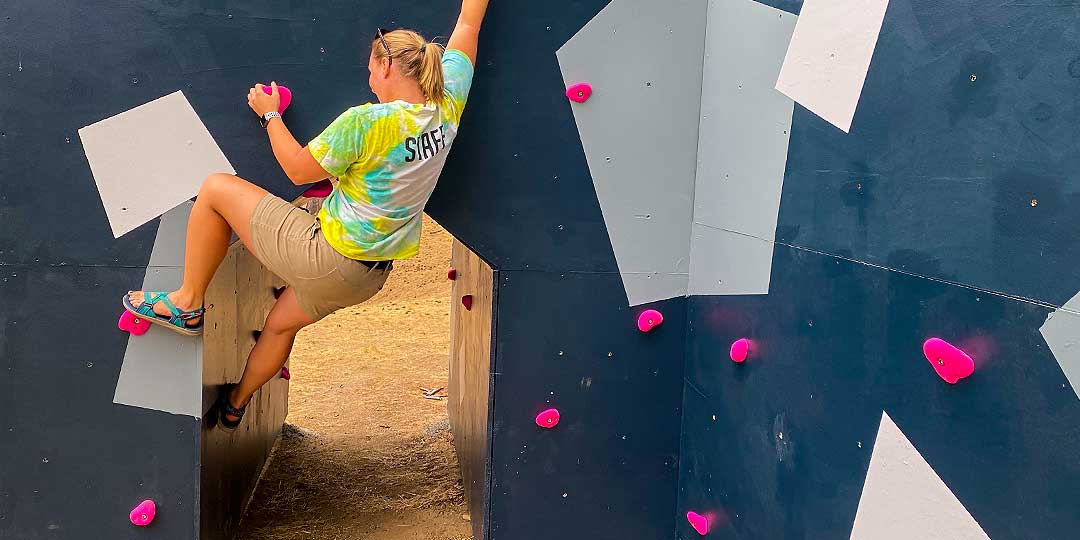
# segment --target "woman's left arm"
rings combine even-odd
[[[280,118],[272,118],[266,127],[274,155],[282,169],[291,181],[297,185],[311,184],[330,176],[324,168],[318,163],[307,149],[299,144]],[[249,105],[261,118],[265,113],[279,110],[280,97],[275,81],[271,83],[271,94],[264,93],[262,84],[257,84],[249,91],[248,100]]]

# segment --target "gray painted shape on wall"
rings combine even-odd
[[[695,223],[693,227],[690,295],[717,294],[767,294],[774,248],[773,242],[759,238],[731,231],[714,228]]]
[[[190,212],[193,207],[193,202],[188,201],[178,205],[173,209],[163,215],[160,221],[156,235],[154,246],[147,267],[167,267],[182,268],[184,264],[187,225]]]
[[[117,238],[154,219],[176,205],[196,195],[204,178],[213,172],[236,172],[181,90],[167,95],[82,128],[78,132],[111,229]]]
[[[701,103],[701,117],[690,272],[689,295],[768,294],[776,227],[786,164],[794,102],[774,88],[797,19],[794,15],[751,0],[710,0]]]
[[[202,417],[202,338],[185,336],[153,325],[143,336],[129,336],[123,362],[114,395],[114,403],[178,414]],[[170,291],[179,286],[182,278],[186,226],[192,203],[185,202],[162,216],[142,288],[151,291]]]
[[[1047,320],[1041,328],[1040,332],[1069,382],[1078,398],[1080,398],[1080,314],[1080,293],[1076,294],[1061,308],[1048,315]]]
[[[852,540],[903,540],[916,539],[989,540],[985,532],[888,415],[883,413],[850,538]]]
[[[586,82],[595,90],[588,103],[571,104],[607,229],[630,304],[635,305],[686,295],[688,283],[690,239],[703,53],[707,0],[682,0],[667,2],[652,0],[614,0],[556,53],[566,86]]]

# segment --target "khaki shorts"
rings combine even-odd
[[[278,197],[268,194],[256,206],[251,221],[252,238],[256,257],[271,271],[293,288],[302,309],[315,321],[339,309],[364,302],[381,290],[392,268],[392,262],[364,262],[347,258],[334,249],[326,240],[316,217]]]

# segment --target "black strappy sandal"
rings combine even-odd
[[[218,423],[226,430],[233,431],[241,424],[247,405],[238,408],[231,405],[229,398],[230,393],[235,384],[231,384],[223,386],[217,401],[218,415]],[[235,420],[228,420],[227,415],[238,418]]]

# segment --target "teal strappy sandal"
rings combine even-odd
[[[206,308],[202,307],[189,311],[182,311],[169,301],[167,292],[152,292],[144,291],[144,301],[136,308],[128,298],[129,293],[123,296],[122,301],[124,308],[129,312],[153,324],[165,327],[175,332],[189,336],[200,336],[203,331]],[[163,303],[170,312],[171,316],[163,316],[154,312],[153,307],[159,302]],[[195,326],[188,326],[186,322],[199,317],[204,318]]]

